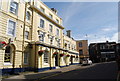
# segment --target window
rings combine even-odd
[[[57,29],[57,36],[59,36],[59,29]]]
[[[49,25],[49,31],[52,32],[53,30],[53,26],[51,25]]]
[[[29,54],[25,52],[24,55],[24,64],[28,64],[28,56]]]
[[[83,54],[83,50],[79,50],[79,54]]]
[[[18,3],[12,1],[10,5],[10,12],[14,14],[17,14],[18,10]]]
[[[7,33],[8,35],[15,36],[15,30],[16,22],[9,20],[8,24],[8,28]]]
[[[0,0],[0,10],[2,5],[2,0]]]
[[[38,33],[39,37],[39,41],[42,41],[43,43],[44,39],[45,33],[40,31]]]
[[[82,42],[79,42],[79,47],[82,47]]]
[[[29,32],[27,31],[25,31],[25,38],[28,39],[29,39]]]
[[[53,18],[53,15],[51,14],[48,15],[50,16],[48,17]]]
[[[26,19],[29,20],[30,20],[30,12],[27,11],[26,14]]]
[[[40,6],[40,11],[44,13],[45,11],[45,9],[41,7]]]
[[[11,53],[12,50],[10,46],[7,46],[5,50],[4,62],[11,62],[11,61],[12,51]]]
[[[49,61],[49,57],[48,52],[45,52],[44,55],[44,63],[48,63]]]
[[[59,23],[59,21],[60,20],[56,19],[56,22]]]
[[[44,28],[44,20],[42,19],[40,19],[40,27]]]

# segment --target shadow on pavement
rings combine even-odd
[[[16,77],[17,78],[11,79],[4,79],[1,81],[38,81],[42,79],[40,78],[51,76],[52,75],[61,73],[61,71],[57,71],[53,72],[39,73],[33,74],[23,75],[24,77],[24,79],[20,79]]]

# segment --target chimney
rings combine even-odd
[[[71,38],[71,30],[67,30],[66,33],[67,31],[67,36]]]
[[[57,10],[55,8],[51,8],[52,11],[56,14],[57,14]]]

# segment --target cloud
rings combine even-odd
[[[116,31],[117,29],[117,27],[115,26],[111,27],[113,26],[109,27],[105,27],[101,29],[103,32],[107,32]]]

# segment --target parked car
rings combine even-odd
[[[88,59],[82,61],[82,65],[92,65],[92,61]]]

